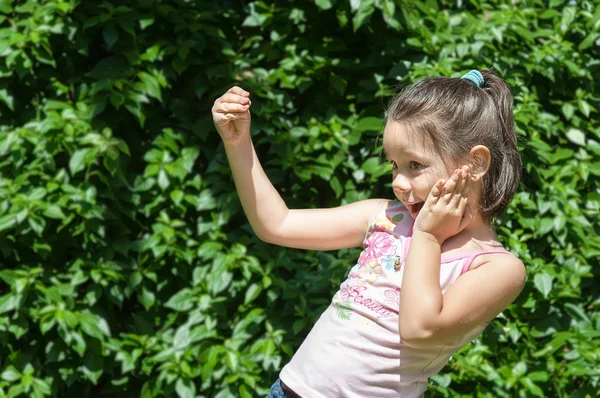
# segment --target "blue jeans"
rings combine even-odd
[[[278,378],[271,387],[271,390],[269,394],[266,398],[293,398],[282,388],[281,384],[281,380]]]

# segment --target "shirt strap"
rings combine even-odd
[[[478,256],[484,254],[509,253],[508,254],[514,255],[515,254],[511,252],[506,250],[483,250],[485,251],[476,252],[472,253],[468,258],[463,267],[461,271],[461,275],[462,275],[468,271],[474,259]]]

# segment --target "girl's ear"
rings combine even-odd
[[[471,169],[472,178],[475,182],[479,180],[486,174],[490,167],[491,163],[491,157],[489,149],[483,145],[477,145],[471,149],[470,154],[471,158],[471,162],[469,165]]]

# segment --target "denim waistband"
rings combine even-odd
[[[281,380],[278,378],[273,384],[271,387],[271,390],[269,394],[266,398],[293,398],[300,397],[296,394],[292,394],[283,389],[282,385],[281,384]]]

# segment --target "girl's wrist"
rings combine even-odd
[[[222,140],[224,144],[225,148],[235,148],[246,142],[251,141],[251,138],[249,134],[240,137],[234,141],[222,139]]]
[[[441,247],[445,239],[442,239],[434,234],[433,233],[419,230],[414,230],[413,233],[412,238],[419,237],[426,240],[439,245]]]

